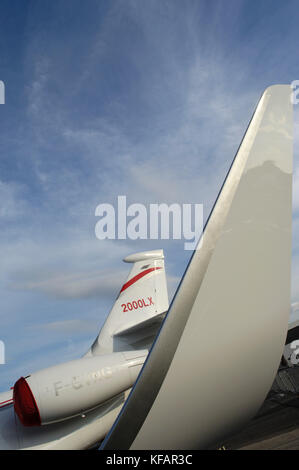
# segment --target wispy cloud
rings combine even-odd
[[[5,126],[0,183],[1,251],[1,335],[8,342],[11,370],[3,375],[3,387],[18,370],[16,360],[42,367],[43,361],[35,355],[55,360],[64,354],[69,358],[86,347],[91,338],[75,332],[82,318],[101,323],[110,308],[127,272],[120,260],[130,252],[164,247],[171,299],[190,256],[183,249],[183,243],[168,241],[98,241],[94,235],[96,206],[103,202],[115,203],[118,195],[126,194],[128,203],[177,202],[203,203],[206,219],[263,89],[270,84],[298,79],[295,61],[298,32],[292,1],[283,6],[276,2],[270,17],[264,4],[254,4],[244,1],[221,2],[139,1],[90,2],[86,5],[75,0],[69,2],[31,3],[26,11],[22,47],[15,43],[6,54],[12,73],[7,88],[7,102],[1,111],[10,117]],[[299,252],[297,244],[299,199],[298,161],[296,157],[294,183],[294,246],[293,301],[298,300]],[[69,343],[57,342],[59,328],[74,332],[73,338],[67,333]],[[34,336],[35,326],[40,324],[41,314],[44,326],[39,329],[38,341]],[[20,93],[13,99],[8,96],[10,88]],[[15,61],[16,49],[22,58]]]
[[[13,219],[17,220],[17,217],[22,217],[26,214],[29,209],[29,205],[24,197],[24,187],[16,182],[5,182],[0,180],[0,223],[9,220]]]
[[[80,273],[65,274],[60,272],[55,275],[44,275],[45,279],[41,280],[29,280],[21,282],[17,282],[10,284],[9,288],[16,290],[28,290],[39,291],[58,298],[71,299],[90,297],[94,296],[104,298],[106,297],[111,298],[112,294],[116,295],[120,288],[122,282],[126,277],[127,272],[122,272],[118,270],[111,271],[107,271]]]

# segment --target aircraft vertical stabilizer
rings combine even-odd
[[[163,250],[154,250],[145,252],[137,253],[127,256],[123,261],[134,264],[125,283],[122,287],[112,309],[97,338],[86,355],[108,354],[113,352],[126,351],[132,349],[145,349],[150,347],[155,337],[169,306],[165,271]]]

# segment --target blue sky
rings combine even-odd
[[[6,85],[6,104],[0,106],[1,131],[0,178],[0,243],[1,255],[0,288],[1,292],[0,337],[6,344],[6,364],[0,366],[0,392],[11,385],[21,376],[43,367],[80,356],[87,350],[97,333],[127,275],[128,267],[120,260],[132,251],[164,248],[171,298],[191,254],[183,249],[184,241],[118,240],[98,241],[95,236],[95,207],[101,203],[116,203],[117,195],[126,195],[129,203],[203,203],[206,219],[261,93],[266,87],[275,83],[289,83],[299,78],[298,56],[299,44],[299,10],[297,1],[187,0],[86,0],[3,1],[0,7],[0,78]],[[299,308],[299,245],[299,188],[298,141],[299,114],[295,106],[294,231],[292,303],[295,316]]]

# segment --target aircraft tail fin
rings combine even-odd
[[[154,250],[145,252],[137,253],[127,256],[124,261],[133,265],[128,277],[121,289],[113,307],[100,332],[87,355],[93,355],[106,354],[131,349],[145,349],[150,346],[169,306],[165,271],[163,250]]]

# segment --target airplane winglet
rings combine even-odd
[[[154,345],[127,401],[101,448],[105,450],[116,449],[203,449],[237,431],[257,412],[272,385],[282,354],[287,330],[290,301],[292,200],[292,164],[293,144],[291,90],[290,85],[275,85],[266,89],[261,98],[205,227],[200,250],[195,250]]]

